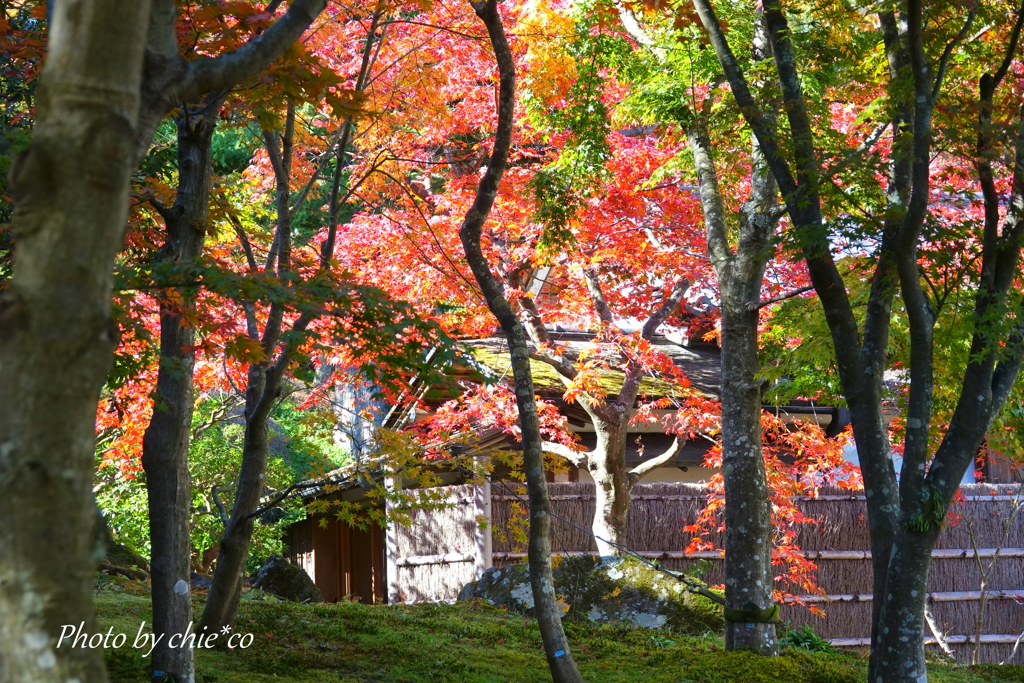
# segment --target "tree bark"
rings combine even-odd
[[[221,536],[219,553],[212,585],[196,632],[211,633],[225,627],[234,627],[243,584],[251,539],[255,520],[251,513],[257,509],[264,490],[264,478],[269,457],[269,436],[267,420],[280,385],[280,373],[268,371],[266,364],[256,364],[249,369],[246,393],[245,426],[242,465],[231,515]]]
[[[757,342],[758,310],[765,267],[772,251],[770,243],[776,222],[772,214],[777,190],[756,144],[753,150],[751,197],[741,210],[740,240],[735,252],[731,247],[709,139],[698,120],[687,121],[689,143],[695,159],[711,259],[719,281],[722,322],[722,448],[725,495],[725,569],[726,605],[731,615],[751,614],[746,620],[726,619],[726,644],[728,649],[745,649],[773,656],[779,654],[774,624],[753,617],[773,609],[771,560],[773,527],[762,451],[761,408]]]
[[[125,232],[129,175],[145,154],[157,125],[168,111],[207,92],[228,87],[265,67],[305,30],[327,0],[297,0],[284,18],[243,48],[221,57],[186,63],[177,54],[174,0],[140,0],[130,3],[107,0],[66,0],[53,6],[48,56],[40,89],[33,144],[14,166],[10,186],[17,208],[14,223],[18,254],[13,276],[0,303],[0,477],[0,490],[25,517],[0,531],[0,681],[97,681],[105,679],[100,650],[54,646],[62,625],[83,623],[93,629],[90,587],[95,560],[103,552],[92,544],[95,513],[91,490],[95,408],[117,338],[109,313],[113,263]],[[53,501],[61,501],[63,515],[48,514]]]
[[[0,300],[0,494],[9,508],[8,519],[0,527],[0,680],[21,683],[105,682],[102,650],[60,645],[61,627],[71,624],[93,634],[96,630],[91,589],[95,569],[103,553],[92,490],[95,409],[119,334],[109,315],[113,265],[125,231],[132,162],[132,141],[136,133],[148,1],[127,3],[110,0],[69,0],[55,4],[31,147],[18,157],[9,180],[16,209],[13,222],[17,251],[13,274]]]
[[[190,551],[189,524],[191,504],[191,487],[188,464],[193,406],[194,332],[184,322],[181,312],[194,304],[194,294],[185,294],[178,305],[165,299],[160,303],[161,353],[152,417],[143,439],[142,463],[146,472],[151,548],[151,572],[154,634],[163,634],[152,653],[152,682],[160,683],[168,678],[179,683],[191,683],[194,679],[192,648],[169,648],[171,634],[186,633],[193,619],[190,590]],[[212,139],[216,124],[217,105],[208,101],[200,113],[192,114],[187,111],[177,119],[179,181],[174,205],[163,213],[166,222],[167,240],[157,255],[156,263],[187,263],[201,256],[207,227],[209,198],[212,176]]]
[[[878,17],[893,80],[910,78],[891,90],[894,139],[885,223],[864,324],[859,326],[834,260],[822,216],[819,192],[822,176],[798,75],[792,36],[778,0],[764,0],[779,81],[789,123],[795,175],[779,150],[778,140],[751,97],[744,78],[708,0],[692,0],[743,113],[756,135],[785,199],[794,227],[805,241],[802,248],[833,339],[840,378],[850,411],[865,483],[874,566],[874,601],[869,679],[874,683],[920,683],[926,679],[923,644],[925,585],[930,552],[961,479],[996,413],[1001,409],[1021,369],[1024,303],[1010,288],[1019,271],[1020,250],[1024,236],[1024,126],[1018,129],[1012,187],[1002,230],[998,224],[999,206],[992,186],[985,118],[992,105],[991,93],[1008,71],[1024,22],[1024,3],[1020,8],[1003,61],[996,73],[983,76],[977,163],[986,212],[979,284],[975,296],[975,333],[956,409],[929,467],[927,463],[932,391],[932,329],[936,319],[921,284],[917,253],[930,195],[931,117],[953,50],[968,35],[978,5],[968,11],[960,32],[946,44],[935,68],[926,54],[923,3],[910,0],[899,14],[883,10]],[[882,393],[892,301],[897,283],[911,326],[910,385],[902,478],[897,486],[882,411]],[[1018,321],[993,339],[989,321],[1012,311]]]
[[[622,550],[617,545],[624,542],[628,511],[631,503],[630,494],[632,487],[625,461],[626,427],[627,418],[617,425],[602,421],[595,424],[597,443],[595,450],[586,454],[587,467],[595,482],[595,511],[592,527],[599,556],[620,555]]]
[[[460,238],[469,264],[491,311],[498,320],[508,339],[521,429],[524,463],[530,507],[530,525],[528,557],[535,609],[550,670],[555,683],[583,683],[561,624],[562,611],[555,594],[551,563],[550,528],[550,506],[545,477],[541,437],[526,334],[504,293],[502,284],[493,274],[481,248],[481,231],[493,205],[507,161],[511,140],[514,101],[515,75],[514,63],[497,8],[496,0],[473,3],[474,10],[486,27],[497,62],[500,79],[498,110],[498,128],[495,134],[494,146],[487,169],[479,184],[475,199],[460,228]]]
[[[218,561],[207,601],[198,629],[211,632],[226,627],[234,627],[254,524],[254,514],[265,491],[265,475],[269,458],[269,435],[267,422],[280,390],[284,373],[298,345],[297,339],[314,318],[304,314],[290,327],[294,335],[275,358],[274,354],[282,337],[284,306],[275,301],[271,306],[263,333],[260,339],[266,359],[249,367],[246,388],[245,427],[241,469],[237,483],[233,508],[221,537]],[[295,104],[289,103],[284,132],[279,141],[277,134],[269,131],[264,133],[268,153],[274,170],[276,185],[277,228],[273,247],[267,261],[267,268],[276,267],[277,276],[282,280],[291,273],[291,239],[290,184],[293,136],[295,123]],[[325,253],[322,268],[331,257]]]
[[[299,347],[302,334],[316,318],[316,314],[304,313],[290,326],[290,335],[275,359],[274,354],[282,339],[283,306],[275,302],[270,309],[262,336],[258,335],[255,316],[249,308],[249,334],[261,343],[268,360],[251,366],[247,377],[244,440],[241,471],[236,489],[235,503],[222,535],[214,578],[198,630],[212,632],[235,623],[255,519],[254,514],[265,491],[265,475],[269,458],[268,420],[274,403],[280,393],[285,372]],[[275,268],[282,279],[291,271],[291,178],[292,142],[296,116],[294,103],[289,103],[284,133],[279,142],[276,133],[266,132],[264,136],[275,177],[278,227],[265,268]],[[338,139],[335,170],[330,197],[327,237],[321,250],[319,272],[329,270],[335,247],[337,222],[341,204],[340,186],[353,124],[351,119],[345,121]],[[363,50],[362,61],[355,89],[360,92],[367,83],[381,12],[372,16]]]

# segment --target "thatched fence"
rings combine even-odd
[[[979,558],[985,570],[999,548],[999,558],[986,583],[989,594],[981,652],[982,661],[1003,661],[1011,652],[1014,640],[1024,629],[1024,514],[1008,530],[1005,525],[1018,485],[975,485],[962,488],[967,500],[955,508],[964,518],[945,528],[934,551],[928,583],[932,614],[959,659],[968,659],[974,633],[980,599]],[[870,627],[872,575],[864,496],[823,488],[817,497],[798,501],[803,513],[819,522],[798,527],[797,545],[818,565],[817,581],[828,597],[804,596],[827,612],[824,618],[813,616],[805,606],[785,605],[782,618],[797,626],[808,624],[821,636],[841,646],[867,646]],[[711,562],[703,577],[710,585],[723,582],[721,557],[717,552],[699,553],[697,558],[683,554],[693,535],[681,532],[682,527],[693,523],[706,501],[706,491],[698,485],[659,482],[634,487],[625,544],[649,559],[658,559],[666,568],[679,569],[701,558]],[[594,511],[594,485],[585,483],[549,483],[553,517],[552,545],[556,554],[591,554],[597,548],[588,532]],[[521,503],[497,485],[492,492],[493,561],[495,566],[524,561],[525,554],[512,535]],[[723,542],[718,533],[705,537],[719,548]],[[1013,660],[1024,664],[1024,644]]]
[[[487,519],[490,515],[490,487],[465,485],[446,487],[447,505],[438,509],[411,509],[412,525],[394,525],[386,537],[386,553],[389,602],[413,602],[454,600],[464,585],[477,579],[490,562],[490,532],[478,523],[478,518]]]

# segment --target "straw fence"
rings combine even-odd
[[[1007,532],[1005,527],[1017,485],[974,485],[962,487],[967,500],[954,507],[962,519],[944,529],[934,551],[928,583],[932,613],[959,658],[968,658],[971,646],[962,636],[973,638],[980,595],[979,559],[986,570],[998,547],[1001,555],[988,578],[989,601],[987,605],[981,652],[982,661],[1000,661],[1009,655],[1013,641],[1024,629],[1024,513]],[[799,500],[802,511],[819,523],[800,526],[796,543],[818,564],[817,581],[829,599],[815,598],[815,605],[826,610],[825,618],[815,617],[804,606],[784,605],[783,618],[798,627],[809,623],[819,635],[843,646],[866,646],[870,630],[872,575],[864,497],[845,491],[821,489],[817,498]],[[640,484],[634,488],[624,544],[671,569],[679,569],[700,559],[707,560],[703,579],[712,584],[723,582],[721,559],[717,552],[701,553],[695,559],[682,552],[693,536],[680,530],[693,522],[706,500],[705,490],[698,485],[677,483]],[[556,554],[589,554],[597,550],[589,531],[594,511],[594,484],[573,482],[549,484],[553,517],[552,545]],[[524,561],[524,550],[509,531],[517,525],[521,504],[497,485],[492,493],[493,563],[498,566]],[[721,533],[705,537],[719,548],[722,544]],[[1024,644],[1013,661],[1024,664]]]
[[[413,522],[410,526],[395,525],[387,536],[386,551],[389,602],[416,602],[446,600],[454,600],[464,585],[477,579],[486,564],[483,556],[489,554],[488,537],[478,526],[477,517],[487,517],[489,502],[487,488],[470,485],[448,487],[447,506],[435,510],[415,509],[410,510]]]

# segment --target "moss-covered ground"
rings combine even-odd
[[[236,631],[254,635],[249,648],[228,650],[197,650],[197,680],[201,683],[249,682],[253,683],[372,682],[398,683],[423,681],[540,683],[550,681],[536,623],[480,603],[452,605],[374,606],[347,603],[311,606],[260,599],[261,594],[251,592],[242,603]],[[780,658],[768,659],[742,653],[725,653],[720,639],[683,637],[670,632],[575,624],[566,625],[575,656],[588,683],[638,682],[715,683],[853,683],[865,680],[866,658],[856,653],[813,653],[789,648]],[[145,592],[121,582],[108,582],[95,594],[102,632],[127,633],[129,646],[106,651],[112,682],[147,682],[149,660],[130,645],[142,621],[151,622],[150,602]],[[1024,667],[957,668],[936,663],[929,669],[932,683],[992,683],[1024,680]],[[202,611],[202,599],[196,598],[196,612]]]

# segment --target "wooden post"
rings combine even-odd
[[[473,520],[475,532],[476,549],[475,577],[478,581],[487,569],[493,566],[492,529],[491,525],[492,517],[491,484],[487,479],[483,479],[482,483],[476,484],[474,493]],[[486,521],[485,525],[481,529],[481,521]]]
[[[396,604],[404,601],[399,580],[399,573],[398,529],[397,525],[392,519],[392,512],[396,503],[390,494],[398,490],[401,482],[396,478],[386,478],[385,487],[389,494],[385,499],[386,516],[384,521],[385,527],[385,562],[386,600],[387,604]]]

